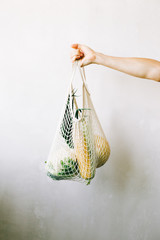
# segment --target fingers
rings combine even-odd
[[[71,60],[73,64],[76,60],[80,60],[80,57],[78,56],[73,56],[71,59]]]
[[[72,51],[70,55],[70,57],[73,63],[75,60],[78,60],[84,57],[84,55],[79,49],[76,49],[72,50]]]
[[[77,59],[79,63],[80,68],[81,67],[83,67],[87,64],[85,64],[85,59],[83,57],[83,59],[79,57],[79,58],[75,56],[72,58],[71,59],[72,63],[74,63]]]
[[[78,48],[80,49],[81,48],[81,44],[72,44],[71,47],[75,49],[79,49]]]
[[[72,57],[74,55],[79,55],[79,56],[83,55],[83,52],[81,50],[77,49],[73,49],[71,52]]]
[[[71,56],[71,61],[74,62],[74,61],[82,59],[82,57],[80,56],[73,56],[72,58]]]
[[[92,63],[93,63],[93,62],[95,58],[95,54],[94,50],[93,50],[87,46],[85,45],[79,44],[75,43],[77,44],[72,44],[71,46],[72,50],[70,56],[72,63],[77,60],[78,60],[81,67],[87,66],[88,65]]]

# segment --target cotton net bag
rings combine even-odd
[[[60,120],[47,161],[45,166],[48,176],[55,180],[73,180],[89,184],[94,177],[95,176],[96,168],[100,167],[105,164],[109,157],[110,153],[110,148],[96,113],[94,108],[88,88],[86,83],[86,79],[84,69],[79,66],[78,61],[76,61],[72,67],[72,75],[64,106]],[[82,93],[79,97],[78,94],[77,84],[72,81],[77,79],[75,79],[75,74],[77,69],[79,69],[81,80]],[[78,102],[81,98],[81,107]]]

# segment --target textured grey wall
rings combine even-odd
[[[100,66],[87,66],[86,71],[88,83],[94,104],[111,147],[112,154],[107,164],[98,170],[95,178],[90,186],[74,182],[54,182],[47,178],[43,170],[43,164],[47,157],[60,115],[71,73],[71,66],[69,56],[69,47],[71,43],[78,42],[87,44],[98,51],[117,56],[136,56],[160,59],[160,4],[159,0],[87,0],[76,1],[54,0],[13,0],[0,0],[0,114],[0,222],[0,239],[5,240],[94,240],[98,239],[103,240],[160,240],[159,224],[160,220],[160,211],[159,207],[160,197],[160,176],[159,172],[160,164],[160,83],[134,78]]]

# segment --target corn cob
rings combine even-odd
[[[74,143],[75,145],[75,152],[79,168],[79,171],[82,178],[87,180],[92,178],[94,177],[94,173],[92,169],[92,165],[93,165],[91,157],[92,153],[92,145],[90,139],[89,132],[87,128],[86,122],[85,121],[81,121],[83,130],[79,129],[79,134],[77,138],[76,138]]]

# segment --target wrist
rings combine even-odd
[[[103,61],[104,55],[101,53],[95,52],[94,54],[94,58],[93,63],[96,64],[103,65]]]

